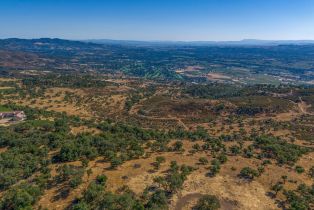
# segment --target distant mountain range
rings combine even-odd
[[[98,47],[94,44],[117,45],[140,46],[140,47],[151,46],[267,46],[290,45],[314,45],[314,40],[266,40],[250,39],[246,39],[238,41],[148,41],[126,40],[98,39],[78,40],[68,40],[55,38],[53,39],[49,38],[31,39],[7,38],[9,39],[0,39],[0,47],[8,47],[12,48],[21,46],[34,48],[34,44],[41,48],[48,47],[48,48],[55,47],[57,48],[61,46],[64,47],[68,46],[81,48]],[[86,44],[89,43],[89,45]]]
[[[314,40],[266,40],[250,39],[246,39],[238,41],[145,41],[125,40],[121,40],[101,39],[92,39],[88,40],[81,40],[81,41],[100,44],[117,44],[124,45],[141,46],[145,46],[168,45],[174,45],[201,46],[268,46],[289,45],[303,45],[314,44]]]

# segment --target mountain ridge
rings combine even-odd
[[[303,45],[314,44],[314,40],[271,40],[249,39],[245,39],[237,41],[152,41],[130,40],[125,40],[103,39],[89,39],[87,40],[81,40],[79,41],[101,44],[116,44],[139,45],[184,45],[203,46],[201,45],[208,46],[217,46],[221,45],[228,46],[241,46],[245,45],[250,46],[265,46],[288,45]]]

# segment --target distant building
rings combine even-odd
[[[16,111],[12,112],[0,112],[0,119],[8,119],[12,121],[22,121],[26,119],[26,115],[25,115],[24,111]]]

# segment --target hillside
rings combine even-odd
[[[313,61],[314,47],[310,45],[242,46],[133,45],[112,43],[101,44],[55,39],[38,39],[32,40],[8,39],[0,41],[0,147],[0,209],[12,210],[19,209],[108,209],[112,210],[157,209],[164,210],[199,209],[210,204],[212,209],[235,210],[268,209],[313,209],[314,139],[314,112]],[[16,113],[24,113],[20,119]]]
[[[267,209],[313,209],[314,133],[314,88],[307,85],[283,84],[279,85],[263,84],[238,84],[205,81],[198,84],[187,81],[148,79],[141,77],[132,77],[114,72],[110,74],[96,71],[84,72],[76,71],[10,70],[3,65],[7,73],[6,77],[0,78],[0,108],[3,112],[24,111],[26,120],[0,120],[0,209],[120,209],[175,209],[199,209],[209,201],[213,209],[234,210]],[[189,71],[194,71],[196,67],[189,67]],[[9,53],[3,51],[4,55],[11,57]]]

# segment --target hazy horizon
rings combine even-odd
[[[206,43],[206,42],[210,43],[211,42],[215,43],[215,42],[219,43],[228,42],[314,42],[314,39],[293,39],[295,40],[289,39],[276,39],[278,40],[272,39],[268,39],[270,40],[264,39],[247,38],[236,40],[219,40],[221,41],[213,40],[155,40],[125,39],[104,38],[90,39],[89,38],[83,39],[74,39],[58,37],[2,37],[0,38],[1,40],[10,39],[23,39],[27,40],[46,39],[59,39],[73,41],[84,41],[82,42],[91,41],[105,41],[126,42],[188,42],[186,43],[193,42],[202,42]]]
[[[161,41],[227,41],[247,39],[274,40],[314,40],[314,1],[302,0],[278,0],[270,1],[240,0],[236,1],[228,0],[179,0],[167,0],[154,1],[136,0],[132,1],[122,0],[109,0],[105,1],[95,0],[91,1],[77,0],[47,0],[43,1],[37,0],[2,0],[0,4],[0,27],[6,30],[1,30],[0,38],[24,38],[57,37],[63,39],[77,40],[96,39],[129,40],[152,41],[156,40]]]

